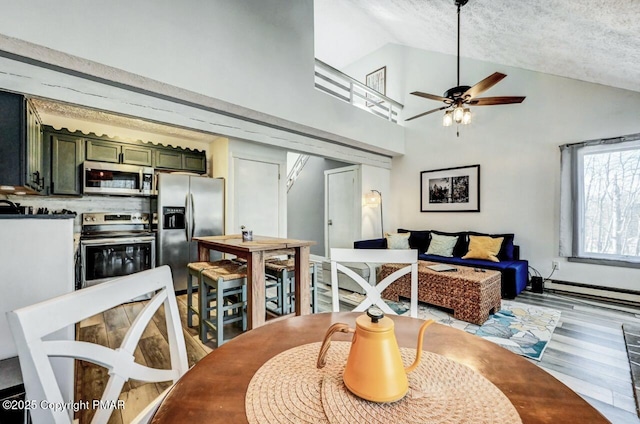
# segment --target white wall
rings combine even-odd
[[[486,96],[523,95],[527,98],[522,104],[472,108],[473,122],[469,127],[460,127],[460,138],[456,137],[456,127],[441,127],[442,113],[437,113],[406,123],[406,154],[393,160],[391,179],[390,228],[457,230],[472,230],[488,232],[514,232],[524,258],[546,277],[551,271],[551,261],[558,259],[559,185],[559,145],[602,137],[611,137],[640,132],[640,93],[472,60],[461,59],[461,84],[472,85],[497,70],[509,76],[487,92]],[[481,164],[481,213],[420,213],[420,171],[474,164]],[[439,106],[438,102],[407,95],[411,91],[418,90],[439,95],[455,84],[455,57],[390,45],[375,53],[387,58],[403,56],[405,73],[393,77],[404,79],[405,97],[405,116],[411,116]],[[553,279],[639,290],[640,270],[573,263],[560,259],[560,270],[553,275]],[[366,68],[370,66],[376,59],[366,58]]]
[[[0,30],[4,35],[55,50],[47,52],[1,39],[0,48],[45,62],[60,64],[73,70],[115,79],[117,73],[97,67],[78,58],[84,59],[132,73],[125,83],[138,87],[145,81],[137,76],[151,79],[229,103],[228,108],[237,105],[350,139],[355,144],[366,143],[382,150],[403,153],[402,128],[349,105],[314,89],[314,43],[313,0],[186,0],[178,2],[166,0],[115,1],[83,3],[73,0],[20,2],[0,0]],[[59,57],[56,52],[77,56],[70,58]]]

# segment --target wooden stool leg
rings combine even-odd
[[[247,286],[245,283],[242,287],[242,302],[243,300],[245,306],[242,306],[241,309],[240,313],[242,314],[242,328],[243,332],[247,330],[247,316],[246,312],[247,292]]]
[[[318,300],[317,299],[317,266],[314,262],[311,267],[311,287],[312,313],[317,313]]]
[[[193,311],[191,310],[193,298],[192,300],[193,291],[192,288],[193,277],[194,277],[191,273],[191,271],[188,271],[187,297],[187,324],[189,327],[193,327]]]
[[[210,312],[208,309],[208,303],[209,289],[208,285],[204,282],[204,278],[200,278],[199,287],[199,328],[200,339],[203,344],[207,342],[207,327],[204,321],[210,319]]]
[[[222,288],[224,284],[223,280],[219,279],[217,283],[218,285],[216,289],[216,347],[221,346],[224,342],[223,330],[224,322],[224,317],[225,313],[224,308],[224,291]]]

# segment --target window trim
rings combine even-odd
[[[640,133],[607,139],[591,140],[579,143],[568,144],[560,146],[561,154],[561,170],[560,229],[560,256],[566,257],[569,262],[575,262],[611,266],[633,268],[640,268],[640,257],[636,257],[619,255],[595,254],[584,252],[583,241],[580,236],[584,227],[584,214],[582,208],[584,201],[583,160],[584,156],[598,150],[602,150],[602,153],[634,149],[640,149]],[[602,149],[597,148],[602,145]]]

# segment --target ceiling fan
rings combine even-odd
[[[415,91],[410,94],[425,98],[444,102],[446,105],[414,116],[404,121],[409,121],[442,110],[448,109],[443,118],[443,126],[451,126],[454,122],[458,124],[468,124],[471,120],[471,113],[469,108],[464,106],[486,106],[506,104],[521,103],[526,97],[514,96],[509,96],[487,97],[479,98],[478,96],[492,87],[506,77],[506,75],[498,72],[494,73],[473,86],[460,85],[460,11],[461,7],[467,4],[468,0],[454,0],[457,7],[457,86],[449,89],[441,96]]]

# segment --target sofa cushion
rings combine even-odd
[[[409,245],[411,249],[417,249],[421,253],[426,252],[429,246],[430,240],[430,230],[420,230],[418,231],[402,229],[398,229],[397,233],[410,233],[409,240]]]
[[[446,257],[452,257],[454,249],[458,240],[458,236],[449,236],[437,234],[432,234],[430,244],[426,254],[432,255],[436,255]]]
[[[410,233],[385,233],[385,238],[387,241],[387,249],[409,249],[410,247],[409,241]]]
[[[470,235],[469,250],[461,259],[486,259],[495,262],[499,262],[497,255],[501,248],[504,238],[500,237],[492,238],[494,237]]]
[[[469,231],[468,234],[471,235],[482,236],[486,236],[496,238],[502,237],[504,239],[501,247],[499,252],[497,256],[500,261],[509,260],[515,260],[516,258],[514,251],[514,233],[498,234],[490,234],[474,232]]]
[[[478,268],[502,271],[509,267],[514,261],[494,262],[481,259],[463,259],[459,257],[443,257],[435,255],[420,254],[418,258],[420,260],[444,263],[448,264],[465,266],[473,268]]]
[[[455,232],[451,233],[432,230],[431,233],[432,238],[434,234],[447,236],[452,237],[458,237],[457,241],[454,247],[452,254],[455,257],[462,257],[467,253],[468,249],[468,237],[467,232]]]

